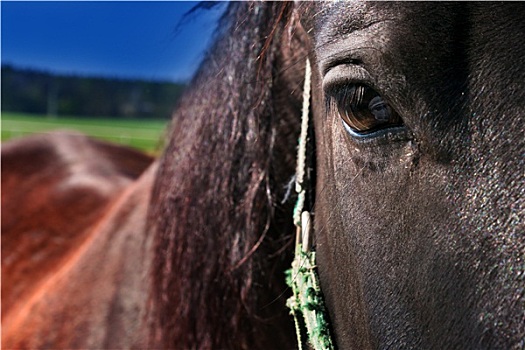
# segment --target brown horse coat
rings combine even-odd
[[[150,244],[144,229],[148,203],[156,167],[151,158],[133,150],[93,140],[84,136],[58,133],[50,135],[36,136],[7,143],[2,148],[2,326],[2,344],[4,348],[28,348],[63,347],[92,348],[104,344],[105,348],[140,346],[139,340],[144,339],[147,285],[144,280],[150,259]]]

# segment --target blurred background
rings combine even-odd
[[[219,19],[227,4],[184,1],[170,2],[138,1],[94,2],[61,1],[57,2],[39,1],[1,1],[0,5],[1,17],[1,141],[33,133],[43,133],[56,129],[73,129],[98,138],[131,146],[153,154],[159,154],[164,130],[185,87],[191,79],[211,42]]]

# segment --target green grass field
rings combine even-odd
[[[1,141],[3,142],[10,139],[36,133],[45,133],[54,130],[74,130],[96,138],[129,146],[145,151],[151,154],[157,154],[162,146],[162,142],[163,134],[168,122],[165,120],[136,120],[108,119],[76,117],[64,117],[50,118],[46,116],[14,113],[6,112],[2,112],[1,117]]]

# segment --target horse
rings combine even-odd
[[[520,3],[374,2],[342,2],[231,2],[220,22],[215,41],[174,114],[163,156],[132,176],[109,192],[104,206],[95,205],[80,212],[98,210],[69,248],[51,263],[41,262],[54,235],[75,231],[73,226],[53,233],[44,220],[37,229],[4,233],[12,243],[2,251],[2,343],[5,348],[109,348],[242,349],[297,348],[293,321],[284,303],[291,293],[283,277],[292,260],[295,231],[292,216],[296,196],[288,191],[294,179],[306,60],[312,62],[308,174],[316,261],[333,341],[340,349],[519,349],[525,347],[525,199],[524,87],[525,69],[520,62],[525,53],[525,9]],[[13,182],[3,182],[2,207],[9,205],[8,220],[31,219],[27,212],[30,196],[5,197],[32,176],[30,189],[39,190],[40,168],[53,169],[56,153],[34,164],[33,171],[15,176]],[[26,139],[2,148],[2,182],[9,174]],[[84,190],[89,193],[100,192],[99,182],[108,186],[130,170],[118,166],[112,177],[101,176]],[[25,250],[25,259],[16,258],[17,243],[34,239],[35,231],[45,238]],[[56,172],[56,187],[46,195],[54,194],[69,175]],[[83,157],[91,162],[87,175],[92,176],[100,157]],[[28,275],[9,261],[31,265]],[[16,290],[16,295],[5,299],[7,290]],[[72,201],[67,212],[76,213]],[[71,154],[83,154],[79,146]]]
[[[2,145],[2,289],[2,313],[3,335],[9,337],[21,337],[17,343],[3,342],[3,348],[41,348],[45,344],[28,342],[24,338],[37,335],[36,329],[26,329],[27,334],[15,327],[10,335],[12,325],[25,317],[39,317],[32,309],[32,303],[42,303],[53,288],[60,273],[80,255],[83,245],[90,245],[104,219],[127,193],[137,180],[153,164],[153,158],[130,148],[118,146],[89,138],[81,134],[68,131],[59,131],[11,141]],[[47,314],[42,314],[41,322],[48,323]],[[62,345],[56,342],[48,346],[54,348]],[[109,256],[100,256],[101,263]],[[114,229],[112,233],[117,234],[118,229]],[[58,295],[60,299],[66,296]]]

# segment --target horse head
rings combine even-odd
[[[524,252],[523,217],[525,184],[523,123],[525,70],[520,62],[525,53],[523,8],[520,4],[466,3],[382,3],[353,2],[324,3],[232,3],[224,18],[218,40],[195,79],[174,120],[171,141],[161,162],[150,219],[157,242],[155,297],[164,344],[179,344],[183,347],[293,347],[293,327],[284,307],[286,290],[281,276],[291,258],[293,200],[288,199],[285,187],[294,172],[305,58],[312,62],[312,111],[315,145],[315,196],[313,202],[318,270],[333,333],[339,349],[392,348],[519,348],[525,344]]]
[[[524,346],[524,261],[525,245],[523,221],[525,184],[524,175],[523,103],[525,70],[519,59],[524,52],[525,28],[519,19],[523,12],[523,6],[470,3],[397,3],[340,2],[332,4],[315,4],[308,9],[305,22],[314,48],[310,55],[315,62],[314,104],[317,158],[317,191],[315,211],[318,262],[321,281],[338,345],[342,348],[518,348]]]

